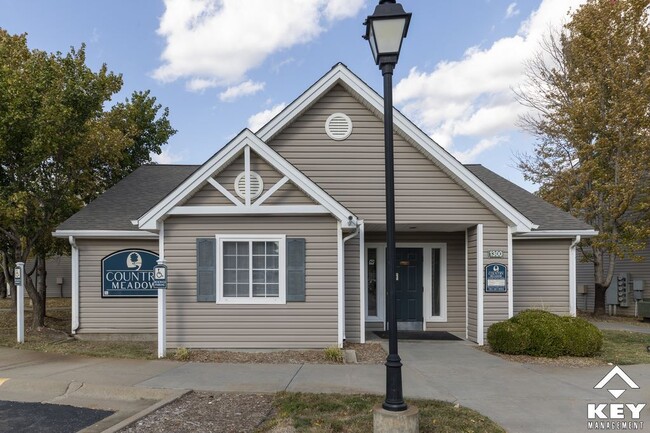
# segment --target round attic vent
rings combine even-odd
[[[334,140],[340,141],[345,139],[349,137],[352,131],[353,127],[351,119],[346,114],[340,113],[334,113],[328,117],[325,125],[325,129],[328,136]]]
[[[261,177],[258,173],[250,171],[250,187],[251,199],[254,199],[260,196],[263,190],[264,186],[263,181]],[[246,179],[245,172],[241,172],[237,177],[234,184],[235,192],[240,198],[245,199],[246,197]]]

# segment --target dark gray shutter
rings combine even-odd
[[[286,267],[287,267],[286,278],[287,291],[286,298],[287,302],[305,302],[305,287],[306,283],[305,270],[305,239],[301,238],[287,238]]]
[[[196,242],[197,270],[197,302],[216,302],[216,238],[197,238]]]

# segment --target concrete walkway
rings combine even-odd
[[[594,321],[596,320],[590,322],[599,328],[599,329],[603,330],[624,331],[641,333],[646,334],[650,334],[650,325],[646,323],[642,323],[636,324],[634,323],[616,322]]]
[[[404,389],[406,397],[449,400],[477,410],[503,426],[510,432],[587,432],[587,403],[606,403],[615,401],[605,389],[592,389],[611,368],[607,366],[588,368],[565,368],[513,363],[483,352],[467,342],[401,342],[400,349],[403,360]],[[166,361],[108,360],[46,354],[0,348],[0,378],[10,378],[0,389],[0,400],[4,396],[7,385],[19,380],[37,387],[39,381],[46,380],[50,383],[80,382],[119,386],[135,389],[191,389],[221,392],[269,392],[284,391],[359,393],[383,393],[385,368],[381,365],[309,365],[215,364],[183,363]],[[625,372],[641,387],[637,390],[628,390],[616,401],[626,403],[650,403],[650,365],[624,367]],[[616,378],[611,384],[610,389],[628,389]],[[647,407],[642,414],[643,421],[650,421]]]

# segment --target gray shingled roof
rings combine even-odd
[[[64,222],[56,230],[139,230],[130,221],[137,219],[161,200],[195,171],[200,166],[194,165],[147,165],[139,168]]]
[[[199,165],[150,165],[139,168],[59,226],[57,230],[139,230],[130,222],[141,216],[166,196],[197,169]],[[465,166],[491,189],[534,223],[540,226],[537,230],[588,230],[592,227],[482,166],[473,164]]]
[[[512,206],[534,223],[539,225],[538,230],[588,230],[593,229],[591,226],[533,194],[479,164],[469,164],[464,165],[491,189],[505,200]]]

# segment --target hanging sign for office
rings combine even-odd
[[[503,293],[507,292],[507,268],[504,264],[493,263],[485,266],[485,293]]]
[[[128,297],[157,297],[157,290],[154,286],[154,268],[158,260],[158,255],[150,251],[139,249],[129,249],[115,252],[103,258],[101,263],[102,271],[102,289],[101,294],[103,298]]]
[[[154,266],[153,289],[167,289],[167,266],[163,264],[158,264]]]

